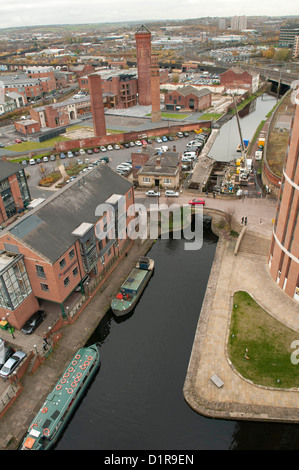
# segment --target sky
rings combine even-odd
[[[12,27],[57,24],[72,24],[135,21],[157,20],[199,18],[208,16],[215,17],[228,17],[236,15],[256,16],[260,15],[279,16],[295,15],[299,16],[299,0],[288,0],[284,3],[280,0],[212,0],[208,1],[200,0],[152,0],[148,1],[140,0],[50,0],[46,1],[36,0],[0,0],[0,8],[1,28]]]

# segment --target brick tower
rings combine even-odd
[[[288,295],[299,302],[299,92],[297,96],[292,126],[290,132],[290,138],[284,164],[280,195],[278,202],[270,249],[269,260],[269,267],[271,276],[286,293]]]
[[[106,126],[105,121],[104,106],[102,92],[102,88],[101,79],[100,75],[96,74],[92,74],[88,76],[91,105],[93,119],[94,133],[95,137],[98,137],[106,135]]]
[[[151,105],[152,103],[151,120],[153,122],[161,122],[160,94],[160,76],[158,62],[158,54],[152,54],[151,59]]]
[[[139,105],[147,106],[151,104],[151,34],[146,27],[142,25],[135,34],[136,43],[137,51],[137,60],[138,82],[138,97]]]

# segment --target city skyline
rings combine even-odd
[[[82,9],[82,2],[78,0],[51,0],[45,4],[34,0],[28,0],[25,4],[23,0],[16,0],[12,3],[8,3],[1,0],[1,9],[2,29],[9,27],[58,25],[68,24],[103,23],[138,21],[179,20],[206,17],[216,17],[249,16],[299,16],[299,6],[297,0],[290,0],[286,5],[277,0],[273,1],[267,0],[261,3],[255,0],[249,3],[236,0],[230,0],[226,2],[222,0],[214,0],[204,7],[196,0],[186,0],[182,3],[177,0],[163,0],[163,3],[153,0],[147,12],[140,8],[140,3],[135,0],[129,0],[125,3],[119,0],[114,0],[110,3],[106,0],[86,0]]]

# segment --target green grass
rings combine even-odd
[[[30,142],[32,141],[23,142],[19,144],[15,144],[4,148],[11,151],[15,151],[19,152],[28,151],[32,150],[32,151],[45,148],[49,148],[54,146],[56,142],[71,140],[65,137],[63,137],[57,136],[57,137],[47,140],[43,142]]]
[[[205,113],[198,119],[201,120],[210,120],[212,119],[217,120],[224,114],[216,113]]]
[[[190,116],[190,114],[178,114],[162,112],[161,115],[162,117],[167,118],[176,119],[180,120]],[[151,116],[151,113],[150,113],[145,116]]]
[[[233,307],[228,344],[228,354],[233,364],[241,375],[256,384],[277,388],[286,388],[299,387],[299,365],[293,364],[290,357],[295,350],[290,346],[294,340],[299,340],[299,334],[279,322],[261,308],[251,297],[247,292],[237,292],[234,296]],[[249,359],[245,359],[246,354]]]

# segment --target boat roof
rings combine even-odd
[[[65,413],[76,395],[76,388],[85,378],[90,372],[91,368],[95,366],[99,363],[99,352],[96,344],[91,346],[79,349],[67,367],[54,388],[49,394],[30,426],[25,440],[23,445],[27,448],[32,448],[37,440],[44,436],[50,439],[58,424],[62,419]]]
[[[128,277],[122,285],[121,288],[131,292],[136,291],[137,291],[141,283],[148,273],[148,271],[139,269],[138,268],[134,268]]]

